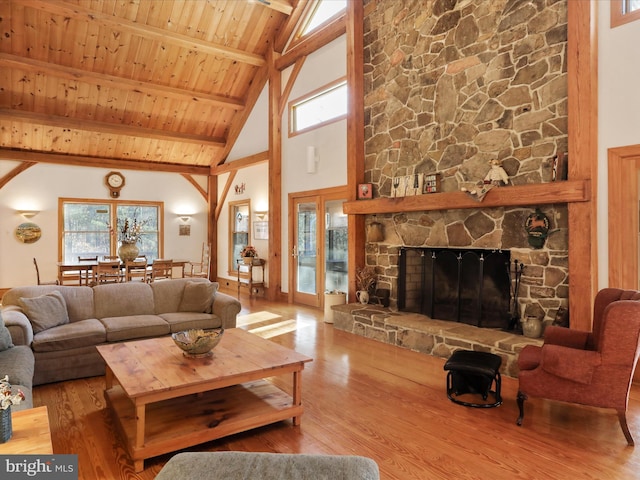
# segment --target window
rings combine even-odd
[[[305,96],[289,103],[289,136],[293,136],[320,126],[328,124],[345,118],[347,114],[347,88],[346,79],[342,79],[334,83],[324,87]]]
[[[61,223],[61,234],[60,257],[63,262],[72,262],[77,260],[78,256],[93,256],[116,255],[120,244],[118,234],[121,230],[125,219],[134,220],[142,224],[141,240],[137,243],[141,255],[146,255],[148,260],[153,260],[162,256],[161,240],[161,223],[163,216],[163,203],[133,202],[123,203],[115,201],[96,201],[60,199]]]
[[[229,273],[237,272],[237,264],[236,260],[240,258],[240,253],[244,247],[250,245],[250,203],[247,201],[229,202],[229,233],[230,237],[229,242]]]
[[[320,0],[311,13],[307,22],[302,30],[302,36],[306,35],[340,14],[346,10],[347,2],[346,0]]]
[[[611,0],[611,28],[612,28],[631,22],[640,19],[640,0]]]

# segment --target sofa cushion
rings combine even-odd
[[[210,313],[215,293],[217,289],[217,284],[211,283],[189,281],[185,284],[181,302],[177,311],[184,312]]]
[[[15,385],[24,385],[30,388],[32,385],[32,381],[34,373],[34,354],[28,346],[16,346],[0,354],[0,377],[4,377],[4,375],[8,375],[10,384]]]
[[[106,329],[107,341],[112,342],[131,340],[138,338],[162,336],[170,334],[170,329],[169,324],[160,317],[155,315],[129,315],[131,316],[111,317],[99,319]]]
[[[24,297],[19,300],[20,305],[26,315],[29,319],[32,325],[34,334],[56,326],[68,323],[69,319],[67,311],[66,301],[59,291],[55,291],[36,297],[28,298]]]
[[[159,315],[169,324],[171,333],[179,332],[184,330],[195,329],[202,329],[204,330],[218,328],[222,326],[221,318],[216,315],[208,313],[180,312],[176,312],[174,313],[166,313]]]
[[[41,285],[39,286],[33,286],[15,287],[6,292],[2,298],[3,307],[10,305],[20,306],[19,302],[21,298],[30,298],[39,296],[56,291],[60,291],[66,302],[69,321],[72,322],[95,317],[94,311],[93,288],[86,286]]]
[[[224,451],[226,452],[181,452],[175,455],[162,467],[155,480],[241,479],[282,480],[319,480],[333,479],[345,480],[380,480],[378,464],[372,459],[367,457],[351,455],[290,454],[284,453]]]
[[[93,287],[94,292],[95,312],[95,317],[99,319],[124,316],[139,315],[149,315],[154,314],[154,309],[153,292],[148,284],[140,282],[125,282],[127,283],[104,284]]]
[[[217,285],[217,282],[211,282],[205,278],[179,278],[160,282],[154,282],[150,284],[153,292],[155,307],[155,313],[160,314],[179,311],[179,306],[182,301],[184,288],[187,283],[213,283]]]
[[[0,352],[8,349],[9,348],[13,347],[12,337],[9,331],[5,325],[3,320],[1,310],[0,312]]]
[[[96,319],[87,319],[76,322],[73,322],[55,327],[38,333],[33,337],[32,347],[35,352],[41,352],[62,351],[82,347],[98,345],[107,342],[106,331],[103,324]]]

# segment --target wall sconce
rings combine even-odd
[[[18,210],[17,212],[24,217],[28,219],[29,219],[35,216],[39,213],[39,211],[31,210]]]
[[[268,211],[254,211],[254,215],[262,221],[268,214]]]
[[[317,170],[318,157],[316,149],[314,146],[307,146],[306,172],[310,174],[315,174]]]
[[[182,221],[186,223],[187,222],[191,219],[191,216],[187,214],[178,214],[178,216]]]

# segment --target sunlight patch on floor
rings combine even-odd
[[[260,311],[258,312],[252,313],[244,315],[238,315],[236,321],[237,327],[241,327],[263,322],[267,322],[271,321],[282,320],[282,316],[266,311]]]
[[[245,327],[246,330],[263,338],[271,338],[288,333],[301,330],[301,329],[315,327],[315,320],[299,319],[293,319],[283,320],[281,316],[273,315],[273,322],[265,321],[264,316],[255,320],[249,324],[240,325],[238,320],[238,326]],[[269,313],[267,312],[259,312],[262,313]]]

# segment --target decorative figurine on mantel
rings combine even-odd
[[[494,186],[501,186],[503,182],[506,186],[509,182],[509,178],[506,172],[501,165],[501,161],[497,159],[493,159],[489,161],[491,167],[484,180],[484,184],[490,184]]]
[[[473,198],[478,201],[482,201],[487,193],[494,187],[498,187],[503,184],[507,185],[509,182],[509,178],[506,172],[502,167],[500,161],[496,159],[489,160],[491,167],[483,181],[479,181],[476,183],[464,183],[460,190],[467,193]]]

